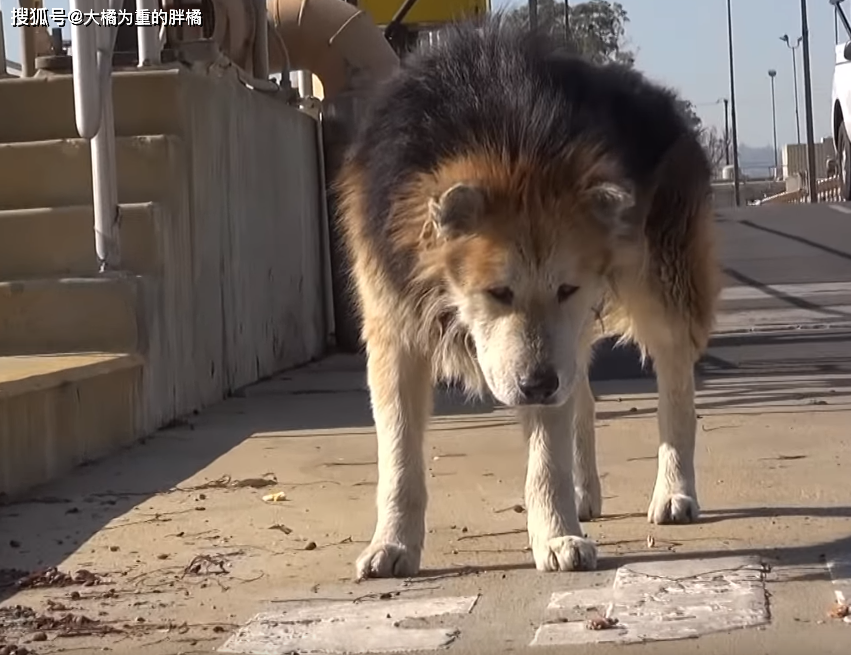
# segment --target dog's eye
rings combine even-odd
[[[497,287],[486,290],[489,296],[501,304],[510,305],[513,300],[513,293],[511,289],[507,287]]]
[[[565,302],[567,300],[577,291],[579,287],[563,284],[558,289],[557,294],[557,298],[559,303]]]

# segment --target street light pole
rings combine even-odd
[[[564,0],[564,21],[565,41],[568,46],[571,40],[570,17],[570,6],[568,0]]]
[[[774,178],[778,179],[778,158],[777,135],[776,109],[775,92],[775,80],[777,73],[777,71],[771,68],[768,73],[770,79],[771,91],[772,116],[773,136],[774,166]]]
[[[538,22],[537,19],[537,12],[538,4],[537,0],[528,0],[529,21],[529,25],[530,31],[536,31]]]
[[[729,166],[730,162],[730,145],[729,103],[729,99],[723,98],[722,100],[724,105],[725,115],[725,130],[724,134],[725,154],[725,165]]]
[[[731,0],[727,0],[728,55],[729,61],[730,103],[731,108],[733,167],[734,195],[735,205],[740,207],[740,178],[738,150],[736,110],[734,67],[732,19]]]
[[[803,45],[803,64],[806,122],[807,146],[808,183],[810,203],[818,203],[814,133],[812,98],[812,89],[810,71],[809,32],[807,10],[807,0],[801,0],[801,26]]]
[[[797,67],[796,50],[801,44],[803,37],[798,37],[795,45],[792,44],[788,34],[784,34],[780,39],[786,43],[787,47],[791,50],[793,67],[793,81],[795,105],[796,127],[797,144],[801,144],[799,106],[799,96],[797,76]]]

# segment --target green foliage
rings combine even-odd
[[[635,62],[635,53],[629,46],[627,35],[628,13],[620,2],[609,0],[588,0],[584,2],[569,2],[569,40],[572,46],[585,57],[597,63],[613,62],[632,67]],[[537,29],[565,43],[568,38],[565,28],[564,2],[553,0],[537,0]],[[690,125],[700,136],[708,152],[718,150],[713,145],[716,140],[715,135],[704,127],[692,102],[679,98],[680,109]],[[507,19],[525,27],[529,25],[528,1],[507,14]],[[715,166],[717,157],[712,156]]]
[[[570,39],[574,47],[585,56],[594,61],[601,63],[612,61],[632,65],[634,61],[634,54],[626,45],[626,26],[629,20],[628,15],[621,3],[604,0],[589,0],[581,3],[573,2],[568,5],[569,17]],[[553,0],[539,0],[537,8],[537,24],[538,30],[564,41],[566,36],[564,8],[564,3]],[[509,19],[515,21],[524,26],[529,26],[529,15],[528,2],[509,13]]]

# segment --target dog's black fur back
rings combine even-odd
[[[475,147],[491,146],[513,158],[531,158],[545,164],[580,138],[590,139],[618,157],[628,177],[638,186],[649,182],[671,145],[684,138],[697,142],[697,136],[681,111],[674,93],[648,81],[642,74],[619,64],[596,65],[565,50],[544,36],[513,27],[499,14],[480,21],[460,23],[444,28],[440,44],[408,56],[399,72],[379,90],[350,152],[354,164],[366,174],[367,210],[373,228],[381,231],[386,225],[394,188],[410,174],[433,170],[438,164]],[[703,162],[707,184],[709,179],[709,162]]]

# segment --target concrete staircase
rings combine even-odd
[[[146,298],[159,282],[161,266],[156,219],[163,214],[156,201],[169,186],[167,153],[173,137],[161,133],[164,116],[144,100],[146,83],[158,84],[158,77],[135,73],[117,74],[115,82],[118,177],[122,219],[123,273],[99,275],[94,250],[91,168],[88,143],[76,136],[71,77],[0,80],[0,102],[4,118],[0,125],[0,495],[12,495],[47,480],[76,465],[101,455],[137,437],[140,389],[146,352]]]
[[[0,416],[0,495],[13,496],[151,432],[185,414],[218,401],[242,386],[322,354],[326,340],[322,197],[316,120],[290,105],[290,93],[261,93],[245,88],[231,68],[166,68],[115,73],[113,89],[123,271],[107,275],[98,274],[95,257],[89,144],[76,137],[71,76],[0,80]]]

